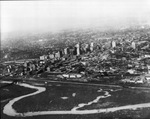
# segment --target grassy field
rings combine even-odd
[[[135,108],[134,106],[132,109],[132,105],[147,103],[150,103],[150,89],[133,89],[118,87],[105,86],[93,85],[73,84],[69,83],[67,84],[52,82],[45,83],[40,81],[41,82],[36,81],[36,82],[27,81],[27,82],[22,83],[15,85],[16,84],[9,85],[2,82],[1,81],[0,86],[3,87],[0,91],[1,95],[1,118],[4,119],[26,118],[29,119],[48,119],[52,118],[57,119],[61,118],[66,119],[91,119],[107,118],[120,119],[124,118],[124,119],[128,118],[132,119],[143,118],[148,119],[150,116],[150,107]],[[18,113],[24,114],[24,117],[20,116],[20,117],[9,116],[3,113],[3,109],[8,103],[10,101],[21,96],[25,96],[19,100],[12,104],[12,108]],[[92,112],[92,110],[100,110],[112,108],[116,108],[127,105],[131,105],[129,109],[118,110],[113,112],[109,111],[107,112],[99,113],[91,114],[93,113],[83,114],[71,114],[72,112],[75,113],[82,111]],[[28,84],[27,86],[41,87],[46,90],[35,95],[33,93],[37,91],[37,89],[22,86],[19,84]],[[27,116],[29,112],[38,112],[36,116]],[[50,114],[51,111],[58,112],[58,114]],[[57,111],[67,113],[69,114],[62,114]],[[49,114],[41,114],[44,112],[48,112]],[[33,95],[27,96],[27,94],[33,94]]]

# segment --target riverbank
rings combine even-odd
[[[28,78],[22,77],[4,77],[0,80],[3,81],[12,81],[13,83],[22,82],[32,82],[36,83],[34,82],[44,83],[45,85],[49,82],[60,83],[68,84],[85,85],[91,85],[104,86],[115,87],[132,88],[146,89],[150,89],[150,84],[145,84],[147,83],[142,84],[126,83],[124,83],[120,82],[120,77],[109,78],[108,75],[107,77],[103,77],[100,79],[91,79],[93,80],[87,79],[83,80],[83,76],[82,78],[74,79],[75,80],[69,79],[62,79],[57,77],[53,78],[48,78],[50,77],[45,78],[41,77],[26,77]]]
[[[132,118],[136,119],[139,118],[145,119],[150,116],[148,114],[150,107],[149,103],[150,95],[149,96],[150,90],[146,90],[130,89],[119,87],[112,85],[95,84],[66,82],[54,81],[44,82],[46,81],[31,81],[27,80],[23,82],[17,83],[11,86],[15,88],[14,89],[10,89],[11,88],[10,86],[3,89],[9,89],[11,95],[11,91],[16,91],[18,92],[15,93],[19,95],[8,101],[4,104],[4,111],[6,115],[3,114],[3,119],[15,119],[18,114],[18,119],[23,117],[29,119],[37,119],[46,118],[44,119],[52,118],[56,119],[60,118],[67,119],[80,117],[81,119],[100,118],[104,118],[106,119],[110,117],[114,119],[118,118],[121,119],[121,117]],[[35,89],[35,91],[26,93],[25,87],[31,90]],[[16,90],[16,85],[24,94],[20,95],[19,90]],[[6,84],[8,82],[2,81]],[[130,99],[132,95],[132,100]]]

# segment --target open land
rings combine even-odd
[[[103,32],[98,30],[81,30],[51,34],[50,33],[40,34],[30,34],[27,36],[13,37],[9,36],[8,41],[5,45],[6,47],[0,50],[1,55],[0,64],[0,92],[1,114],[1,119],[32,119],[47,119],[52,118],[56,119],[60,118],[67,119],[92,119],[90,118],[99,119],[111,119],[109,118],[118,119],[128,119],[126,118],[135,119],[149,119],[150,115],[150,46],[150,27],[146,26],[141,27],[131,28],[116,30],[110,30]]]
[[[1,81],[1,109],[2,119],[6,119],[23,118],[23,117],[28,119],[33,118],[37,119],[46,118],[65,118],[63,119],[70,118],[109,118],[135,118],[133,119],[142,118],[147,118],[150,116],[149,112],[150,108],[150,89],[137,89],[139,88],[133,89],[125,88],[117,86],[113,86],[105,85],[105,86],[82,84],[66,83],[50,82],[44,83],[46,82],[41,82],[35,81],[37,82],[29,81],[19,82],[15,84],[10,85],[11,81]]]

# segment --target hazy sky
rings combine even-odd
[[[1,32],[24,31],[30,31],[34,32],[39,31],[55,31],[63,29],[74,28],[82,28],[87,27],[100,26],[108,24],[111,24],[115,26],[119,25],[118,26],[122,23],[141,22],[149,22],[150,24],[150,0],[53,0],[49,1],[1,1]]]

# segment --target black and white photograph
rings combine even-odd
[[[3,119],[150,119],[150,0],[30,0],[19,1],[3,0],[0,3],[0,105],[1,111],[0,118]]]

